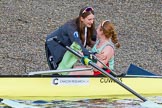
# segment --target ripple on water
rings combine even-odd
[[[67,101],[61,100],[51,100],[53,101],[38,100],[34,101],[30,100],[14,100],[20,103],[43,108],[143,108],[140,105],[143,101],[139,99],[122,99],[118,100],[114,99],[86,99],[84,100]],[[162,98],[161,96],[157,96],[155,97],[148,97],[147,99],[159,104],[162,104]],[[0,108],[11,108],[1,103],[0,106]]]

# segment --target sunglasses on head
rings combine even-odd
[[[101,24],[101,28],[103,28],[103,26],[106,22],[110,22],[110,20],[104,20]]]
[[[93,8],[92,7],[88,7],[84,9],[82,13],[82,14],[86,12],[93,11]]]

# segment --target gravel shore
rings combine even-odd
[[[63,24],[70,19],[75,18],[78,14],[80,9],[85,6],[93,6],[95,11],[96,27],[102,20],[109,19],[114,23],[118,34],[121,45],[120,49],[116,50],[115,69],[120,72],[125,72],[127,68],[131,63],[141,67],[147,70],[158,74],[162,74],[162,0],[0,0],[0,64],[0,74],[6,75],[7,74],[23,74],[34,71],[38,71],[49,70],[46,59],[45,55],[44,44],[47,33],[48,34]]]

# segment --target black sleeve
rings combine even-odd
[[[74,41],[74,39],[73,35],[75,31],[77,31],[76,27],[74,26],[76,25],[74,25],[70,22],[66,23],[62,28],[62,29],[64,33],[63,35],[69,36],[68,37],[70,40],[72,44]]]

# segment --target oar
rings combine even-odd
[[[66,69],[56,70],[42,71],[32,72],[28,73],[28,75],[32,75],[43,74],[52,74],[57,73],[70,72],[83,71],[92,70],[92,68],[79,68],[77,69]]]
[[[84,57],[80,54],[79,54],[71,48],[68,46],[64,45],[61,41],[57,39],[57,36],[56,36],[52,39],[62,46],[72,53],[76,56],[82,59],[84,59],[85,64],[88,65],[89,65],[97,69],[101,72],[106,76],[110,78],[118,84],[127,90],[131,93],[139,98],[143,101],[145,102],[142,104],[141,105],[148,108],[162,108],[162,106],[159,105],[153,102],[149,101],[145,98],[139,94],[129,87],[123,83],[118,80],[118,79],[114,77],[110,74],[109,75],[106,71],[99,67],[95,64],[93,62],[92,63],[90,59]]]
[[[17,102],[9,99],[4,99],[0,98],[0,102],[5,104],[13,108],[38,108],[40,107],[32,106],[28,105]]]

